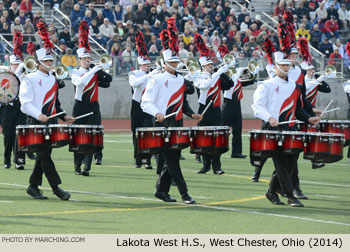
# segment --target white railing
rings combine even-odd
[[[63,23],[60,19],[55,16],[54,12],[56,12],[62,16],[68,23],[70,33],[72,36],[72,26],[70,18],[63,13],[63,12],[58,9],[59,8],[54,7],[51,11],[52,18],[56,20],[58,22],[63,26],[65,27],[67,25]]]
[[[97,47],[104,51],[104,53],[108,54],[107,50],[102,46],[94,39],[89,35],[89,40],[93,42],[95,44],[96,44]],[[100,54],[92,48],[93,51],[99,56],[100,56]]]
[[[9,49],[7,48],[10,47],[12,50],[13,48],[13,47],[12,43],[11,43],[3,37],[4,36],[0,34],[0,41],[5,43],[9,46],[7,47],[5,47],[5,49],[8,53],[12,53],[13,52]]]
[[[44,14],[45,10],[44,2],[46,1],[42,0],[41,2],[38,0],[34,0],[34,2],[42,8],[42,14]]]

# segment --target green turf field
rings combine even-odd
[[[34,200],[25,193],[33,161],[28,160],[25,171],[16,171],[13,164],[10,170],[0,167],[0,233],[132,233],[136,234],[163,233],[324,233],[350,233],[350,165],[345,158],[341,161],[317,170],[312,170],[310,161],[300,159],[299,170],[302,190],[311,199],[303,201],[305,208],[293,208],[289,206],[274,206],[264,196],[268,186],[267,182],[272,172],[272,162],[268,161],[262,172],[262,182],[253,184],[250,179],[253,171],[248,159],[231,159],[229,151],[222,156],[222,168],[226,173],[220,176],[210,173],[203,175],[195,173],[201,168],[201,164],[195,163],[193,155],[186,149],[183,153],[186,159],[180,162],[191,195],[198,203],[193,206],[183,205],[176,187],[172,187],[170,193],[180,203],[164,203],[153,196],[157,176],[155,170],[137,169],[133,167],[131,134],[105,134],[105,146],[102,166],[93,166],[90,177],[75,176],[73,169],[73,156],[66,147],[54,150],[53,155],[58,170],[63,181],[62,188],[71,192],[71,200],[67,202],[62,201],[52,194],[45,178],[43,185],[44,194],[50,199],[45,201]],[[249,154],[249,138],[245,135],[243,139],[244,153]],[[1,143],[1,157],[4,149]]]

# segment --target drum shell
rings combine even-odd
[[[138,148],[139,153],[146,154],[158,154],[164,151],[165,143],[166,128],[160,127],[156,127],[158,128],[138,128],[136,129],[136,133]]]
[[[331,146],[330,147],[331,134],[325,133],[308,133],[307,138],[306,145],[304,151],[304,159],[317,160],[323,159],[327,158],[330,154]]]
[[[103,150],[104,146],[104,127],[101,125],[95,125],[93,129],[93,139],[94,147],[93,151],[94,153],[101,152]]]
[[[271,157],[274,155],[277,150],[278,146],[279,135],[280,133],[276,131],[272,131],[260,130],[258,131],[250,131],[250,155],[256,157],[266,158]]]
[[[73,152],[84,153],[92,153],[94,149],[93,134],[93,125],[72,125],[71,128],[71,141],[69,147],[69,151]]]
[[[326,163],[331,163],[336,162],[342,159],[343,157],[343,151],[344,135],[342,134],[332,134],[330,145],[330,155],[319,161]]]
[[[222,154],[223,153],[227,152],[229,149],[229,142],[230,128],[226,126],[221,126],[223,127],[217,127],[215,137],[215,148],[214,153]]]
[[[294,155],[304,151],[305,135],[305,133],[301,132],[288,132],[282,131],[281,139],[282,141],[282,148],[284,153],[288,154],[292,154]]]
[[[180,150],[188,147],[189,145],[190,147],[191,139],[191,133],[190,128],[182,127],[169,127],[167,133],[168,133],[169,143],[168,142],[169,149],[176,150]]]
[[[71,131],[71,126],[69,125],[62,125],[56,124],[58,125],[49,125],[48,128],[50,139],[50,144],[52,148],[57,148],[62,147],[70,143]]]
[[[193,127],[191,130],[192,139],[190,152],[193,153],[205,154],[212,153],[215,149],[216,144],[215,139],[215,135],[216,127],[210,126],[206,127]]]
[[[46,148],[45,143],[45,138],[47,131],[47,127],[42,125],[26,125],[22,126],[20,125],[16,127],[17,134],[17,138],[18,150],[22,152],[38,152],[42,151]]]
[[[297,122],[296,125],[296,127],[298,131],[307,132],[319,132],[319,125],[316,126],[302,122]]]
[[[348,146],[350,143],[350,121],[343,121],[343,132],[345,140],[344,146]]]
[[[341,121],[332,121],[322,120],[320,123],[320,131],[326,133],[332,133],[339,134],[343,133],[343,122]]]

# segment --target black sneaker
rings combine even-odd
[[[181,156],[180,155],[180,160],[185,160],[185,157]]]
[[[316,169],[321,168],[325,166],[325,163],[317,162],[312,162],[312,169]]]
[[[145,167],[147,169],[153,169],[152,165],[150,164],[146,164]]]
[[[218,170],[214,170],[213,173],[217,175],[221,175],[225,173],[223,170],[219,169]]]
[[[24,170],[24,166],[20,164],[16,164],[15,167],[15,169],[20,170]]]
[[[304,206],[297,198],[293,197],[288,197],[288,204],[293,207],[304,207]]]
[[[303,199],[307,200],[309,198],[305,195],[304,195],[300,189],[293,189],[293,196],[297,199]]]
[[[202,163],[201,156],[196,154],[195,157],[195,161],[198,163]]]
[[[84,170],[81,174],[84,176],[89,176],[90,175],[89,172],[90,171]]]
[[[185,204],[194,204],[196,203],[195,200],[193,200],[191,196],[186,192],[187,193],[182,194],[181,197],[182,195],[182,200],[183,200]]]
[[[11,168],[11,164],[7,163],[5,163],[4,166],[5,169],[7,169]]]
[[[42,195],[41,191],[37,188],[36,188],[29,186],[28,187],[26,192],[35,199],[39,199],[44,200],[49,198],[47,197]]]
[[[164,201],[165,202],[176,202],[176,199],[171,198],[169,194],[164,192],[161,192],[157,190],[156,191],[154,195],[155,197]]]
[[[35,160],[36,159],[36,155],[35,157],[34,153],[29,152],[28,151],[27,156],[30,160]]]
[[[96,159],[95,164],[96,165],[102,165],[102,160],[100,159]]]
[[[207,173],[210,169],[211,168],[204,168],[204,167],[200,169],[197,173],[199,174],[203,174]]]
[[[259,182],[259,178],[255,177],[254,175],[251,180],[253,181],[251,182]]]
[[[75,166],[75,175],[81,175],[81,170],[80,166]]]
[[[70,193],[65,191],[62,189],[58,187],[57,188],[53,190],[53,192],[56,196],[62,200],[69,200],[70,196]]]
[[[231,154],[231,158],[246,158],[247,156],[246,155],[238,154]]]
[[[272,193],[268,191],[265,195],[266,197],[272,204],[277,205],[284,205],[284,203],[280,201],[279,197],[278,197],[277,193]]]

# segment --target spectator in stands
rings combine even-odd
[[[212,22],[214,26],[214,30],[217,30],[220,26],[221,20],[221,16],[218,12],[215,16],[213,21]]]
[[[172,5],[169,9],[169,14],[170,12],[171,16],[176,8],[178,14],[181,16],[183,15],[183,9],[180,5],[179,7],[179,3],[178,0],[174,0]]]
[[[316,13],[316,4],[312,2],[310,2],[309,5],[309,13],[310,19],[311,21],[315,20],[317,14]]]
[[[295,35],[297,40],[301,38],[305,38],[309,41],[311,38],[309,31],[310,30],[305,30],[306,26],[303,22],[302,24],[301,22],[300,27],[296,32]]]
[[[157,37],[159,37],[160,31],[161,33],[160,21],[158,20],[157,19],[152,27],[151,25],[151,32]]]
[[[328,58],[333,51],[333,48],[331,43],[329,43],[329,41],[328,37],[325,37],[323,42],[320,45],[319,50],[323,55],[324,57]]]
[[[339,36],[338,32],[339,28],[338,23],[336,19],[336,17],[332,16],[331,15],[331,19],[326,21],[325,25],[326,35],[329,39],[334,38],[332,37],[338,38]]]
[[[322,37],[323,33],[320,31],[318,23],[317,25],[316,23],[313,27],[312,31],[310,33],[311,38],[310,41],[311,45],[315,48],[319,48],[319,45],[322,39]]]
[[[252,56],[252,52],[254,51],[250,48],[249,47],[247,43],[246,42],[243,46],[243,50],[242,51],[244,55],[243,57],[246,58],[251,58]]]
[[[197,31],[197,27],[193,21],[193,19],[191,16],[185,24],[184,29],[184,30],[187,29],[191,32],[189,33],[195,34]]]
[[[309,20],[308,20],[306,15],[303,15],[302,18],[301,23],[305,24],[305,28],[306,30],[310,30],[311,29],[311,25]]]
[[[58,46],[60,50],[58,50],[58,52],[61,57],[66,54],[66,41],[64,39],[60,39],[59,42]]]
[[[8,41],[12,41],[13,39],[13,37],[11,33],[11,30],[8,23],[6,22],[5,22],[0,30],[0,34],[2,34],[4,38]],[[7,44],[4,42],[3,41],[3,46],[7,48]]]
[[[114,34],[114,29],[108,18],[104,18],[104,23],[99,27],[99,31],[104,39],[106,44],[108,40],[112,38]]]
[[[182,58],[186,58],[188,53],[188,52],[185,48],[185,46],[183,42],[180,42],[179,45],[179,56],[182,60]]]
[[[126,13],[124,15],[124,22],[130,21],[128,20],[134,21],[135,19],[134,13],[132,12],[132,8],[133,7],[129,6],[126,8]]]
[[[83,18],[84,22],[85,21],[90,25],[91,25],[92,19],[91,15],[91,11],[90,10],[86,10],[85,12],[85,16]]]
[[[249,16],[249,14],[246,8],[242,8],[242,12],[238,15],[238,23],[240,26],[242,22],[243,23],[246,19],[245,20],[246,16]]]
[[[72,0],[64,0],[61,5],[61,10],[65,15],[69,17],[71,14],[73,10],[74,5],[74,1]]]
[[[119,20],[117,21],[116,22],[116,27],[115,31],[117,35],[118,34],[120,38],[124,38],[123,37],[125,34],[126,33],[125,28],[122,23],[123,22]]]
[[[86,10],[86,8],[84,0],[78,0],[77,4],[80,6],[80,11],[82,15],[83,17]],[[75,1],[76,3],[76,0]]]
[[[39,21],[42,17],[43,19],[42,14],[43,13],[39,10],[37,10],[35,15],[33,19],[33,25],[36,31],[36,25]]]
[[[253,24],[256,24],[257,28],[257,30],[260,30],[262,25],[264,24],[261,22],[261,16],[260,15],[256,15],[254,19]]]
[[[20,18],[20,22],[23,26],[25,24],[26,20],[27,19],[29,18],[25,15],[25,11],[24,10],[20,10],[19,12],[19,16],[18,17]]]
[[[108,18],[109,22],[113,24],[115,24],[114,14],[113,14],[112,10],[111,10],[108,2],[107,1],[104,5],[104,10],[103,8],[102,13],[104,18]]]
[[[73,29],[75,33],[79,33],[78,32],[80,26],[80,23],[83,18],[81,11],[80,13],[80,8],[79,4],[75,4],[72,11],[70,15],[70,19]]]
[[[114,44],[117,43],[121,45],[120,37],[119,34],[115,33],[112,38],[113,39],[110,39],[107,43],[107,50],[108,54],[111,54],[111,51]]]
[[[96,12],[94,3],[90,2],[88,5],[88,8],[87,9],[91,11],[91,15],[92,19],[95,19],[97,16],[97,10]]]
[[[259,29],[258,28],[256,23],[252,23],[250,27],[251,33],[252,36],[256,37],[260,34],[261,30]]]
[[[255,42],[256,38],[254,36],[250,36],[249,39],[250,40],[243,45],[246,45],[249,49],[250,54],[252,54],[256,47],[257,47],[257,43]]]
[[[158,18],[161,22],[165,22],[166,21],[166,17],[171,17],[171,15],[168,11],[166,3],[165,5],[164,3],[161,7],[160,13],[159,11],[158,14]]]
[[[204,13],[205,4],[204,1],[200,0],[202,1],[199,1],[197,8],[196,7],[195,12],[199,12],[202,16]]]
[[[307,16],[308,20],[310,20],[310,16],[308,14],[309,9],[308,8],[304,8],[304,3],[305,2],[302,1],[298,2],[298,7],[296,9],[296,13],[299,19],[300,19],[305,15]]]
[[[61,63],[67,67],[69,71],[77,67],[77,60],[75,56],[73,55],[72,54],[72,49],[68,47],[66,49],[66,53],[61,58]]]
[[[191,43],[191,39],[193,38],[193,32],[192,34],[188,28],[187,27],[182,35],[183,41],[186,47]]]
[[[123,52],[122,54],[124,62],[124,64],[127,70],[125,71],[129,72],[135,69],[134,58],[135,60],[136,55],[132,49],[131,43],[130,45],[129,42],[126,46],[126,48]]]
[[[2,0],[0,2],[0,18],[2,15],[3,10],[5,10],[4,3]],[[0,27],[0,29],[1,29],[1,28]]]
[[[330,9],[333,4],[335,10],[341,9],[340,8],[340,6],[337,0],[329,0],[324,2],[326,2],[325,8],[328,9]]]
[[[189,9],[189,13],[193,16],[195,15],[195,10],[193,2],[194,1],[188,0],[187,3],[186,9],[187,7]]]
[[[226,17],[230,15],[232,9],[230,7],[230,1],[225,1],[223,9],[223,13],[224,12]]]
[[[150,25],[153,26],[158,17],[156,7],[153,6],[150,10],[149,15],[148,13],[148,17],[147,19]]]
[[[214,26],[210,19],[210,16],[208,15],[206,16],[205,16],[204,20],[202,20],[199,24],[197,28],[198,28],[199,32],[201,32],[205,29],[208,29],[210,33],[214,30]]]
[[[147,46],[148,50],[152,45],[155,45],[156,46],[158,51],[162,50],[161,49],[161,44],[160,40],[157,40],[157,36],[153,35],[152,34],[151,40],[149,44]]]
[[[16,1],[14,1],[13,3],[12,1],[11,7],[9,9],[9,17],[12,22],[14,21],[17,16],[19,16],[19,9]]]
[[[237,23],[237,18],[235,14],[235,10],[233,9],[232,8],[230,12],[228,16],[227,14],[226,21],[227,22],[231,24],[232,23]]]
[[[346,54],[345,50],[345,46],[342,44],[340,39],[337,39],[335,43],[333,43],[333,50],[334,52],[336,47],[337,48],[339,49],[339,54],[340,54],[342,58],[344,58],[344,54]]]
[[[32,7],[32,2],[29,0],[22,0],[21,4],[20,5],[20,10],[23,10],[26,16],[30,18],[31,22],[33,20]]]
[[[339,48],[336,47],[334,50],[334,52],[330,54],[328,64],[330,65],[334,65],[339,73],[341,71],[341,67],[342,61],[341,62],[342,57],[339,52]]]
[[[285,10],[285,4],[284,0],[281,0],[278,4],[274,9],[273,17],[276,17],[277,21],[280,18],[282,18]]]
[[[113,56],[114,60],[116,74],[119,75],[120,73],[123,61],[123,59],[122,55],[123,51],[120,44],[118,42],[114,42],[112,46],[110,51],[110,55]]]
[[[99,10],[98,12],[97,10],[97,15],[95,19],[96,19],[97,23],[99,26],[103,24],[104,23],[104,19],[103,14],[101,10]]]
[[[339,18],[338,11],[336,10],[333,1],[332,3],[331,1],[330,6],[327,11],[327,20],[330,20],[333,15],[337,21]]]
[[[59,6],[61,2],[61,0],[52,0],[48,1],[50,2],[50,8],[51,10],[54,6],[55,7],[59,9]]]
[[[346,9],[346,4],[342,2],[341,7],[338,11],[339,18],[341,26],[343,29],[348,30],[350,28],[349,23],[350,25],[350,11]]]
[[[220,25],[217,29],[218,33],[221,34],[227,34],[228,30],[227,25],[226,27],[226,22],[222,21],[221,20]]]
[[[219,46],[220,46],[221,42],[221,39],[219,34],[218,31],[215,30],[213,33],[213,35],[211,37],[211,41],[210,45],[212,45],[214,51],[217,51]],[[216,56],[216,53],[215,54]]]
[[[318,19],[321,19],[321,22],[324,23],[326,22],[328,15],[328,13],[325,7],[324,8],[325,4],[324,2],[321,2],[319,6],[316,10],[316,12]]]
[[[241,33],[245,33],[247,31],[251,24],[250,19],[250,17],[249,16],[245,16],[245,18],[244,23],[243,21],[240,25],[240,29]]]
[[[114,14],[114,19],[117,21],[122,21],[123,19],[123,13],[121,9],[120,5],[115,5]]]
[[[35,29],[29,18],[27,18],[23,27],[25,31],[26,31],[28,27],[33,31],[33,35],[35,30]]]
[[[206,39],[206,40],[210,45],[211,43],[212,42],[210,38],[210,34],[209,29],[205,29],[202,34],[202,38],[205,39]]]
[[[287,2],[286,9],[288,9],[291,13],[292,15],[296,15],[297,13],[295,8],[294,1],[292,0],[288,0]]]
[[[19,31],[23,33],[24,31],[23,27],[21,23],[20,17],[16,17],[14,23],[11,24],[11,33],[14,33],[16,29],[18,31]]]
[[[349,10],[350,10],[350,0],[343,0],[343,2],[346,6],[346,9]],[[348,56],[348,58],[349,58],[349,57]]]
[[[132,6],[132,0],[119,0],[119,2],[120,6],[124,9],[122,10],[127,10],[128,6],[129,7],[131,8]]]
[[[155,61],[156,57],[160,56],[160,55],[159,51],[158,51],[156,46],[154,45],[153,44],[150,48],[149,53],[148,53],[152,61],[153,58]]]
[[[27,45],[28,42],[33,42],[35,41],[34,34],[34,29],[33,29],[29,26],[28,25],[26,29],[25,27],[25,31],[23,35],[23,41],[24,45]],[[27,46],[25,46],[24,51],[26,47]]]
[[[142,25],[146,19],[147,22],[147,20],[148,14],[143,9],[143,4],[141,3],[138,4],[138,9],[135,13],[135,20],[134,20],[136,24]]]
[[[59,35],[59,40],[64,39],[67,44],[69,44],[71,41],[71,36],[69,32],[69,29],[66,25],[66,28],[65,26],[63,30]]]

